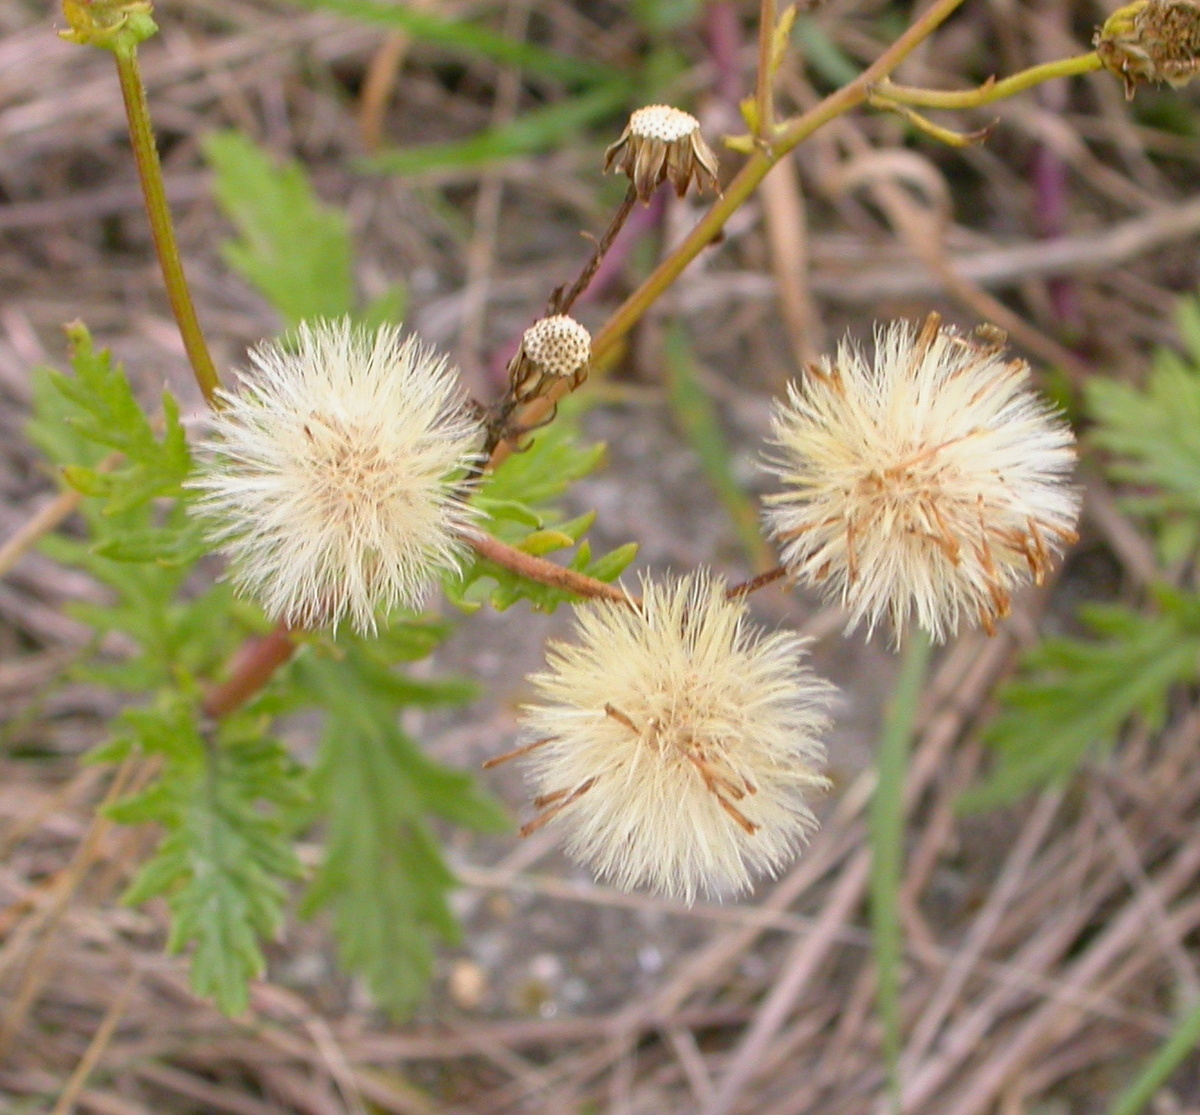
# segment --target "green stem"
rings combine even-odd
[[[1109,1110],[1109,1115],[1138,1115],[1150,1102],[1160,1087],[1168,1080],[1184,1059],[1191,1055],[1200,1041],[1200,1003],[1192,1006],[1189,1012],[1182,1017],[1173,1033],[1144,1067],[1137,1077]]]
[[[216,392],[220,386],[219,376],[205,343],[184,273],[164,188],[161,166],[151,123],[146,95],[137,60],[136,46],[122,45],[113,49],[126,110],[130,136],[157,253],[171,306],[199,387],[210,407],[217,404]]]
[[[973,90],[955,91],[943,91],[895,85],[883,80],[877,87],[877,92],[890,100],[925,107],[948,109],[980,107],[1011,96],[1038,84],[1055,79],[1085,74],[1102,68],[1102,63],[1095,51],[1083,55],[1057,60],[1032,67],[999,81],[990,81]]]
[[[777,20],[775,0],[760,0],[758,56],[755,99],[756,107],[755,129],[757,137],[768,137],[774,132],[774,82],[775,78],[773,59]]]
[[[723,194],[674,252],[662,262],[618,309],[593,340],[593,361],[597,361],[615,349],[625,335],[698,254],[721,234],[727,220],[750,196],[779,159],[829,121],[865,102],[871,91],[962,4],[965,0],[935,0],[934,4],[924,13],[869,67],[853,81],[830,95],[807,112],[779,127],[772,143],[754,152]]]
[[[898,1066],[901,1043],[900,969],[903,946],[898,908],[902,877],[905,821],[905,793],[910,745],[931,652],[929,637],[919,628],[908,634],[901,658],[899,674],[885,713],[877,760],[877,782],[871,804],[870,819],[872,856],[871,879],[871,923],[877,975],[877,1001],[884,1034],[884,1052],[893,1109],[899,1111],[900,1089]]]

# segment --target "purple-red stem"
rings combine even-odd
[[[292,632],[284,623],[279,623],[268,635],[248,641],[241,646],[230,662],[227,680],[213,687],[204,698],[201,709],[207,716],[218,719],[234,711],[266,685],[277,669],[290,659],[296,648]]]

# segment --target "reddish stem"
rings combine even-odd
[[[292,631],[281,621],[268,635],[245,642],[233,657],[227,679],[210,690],[203,701],[202,710],[209,717],[220,718],[234,711],[265,686],[277,669],[290,659],[295,650]]]
[[[785,577],[788,573],[784,566],[777,566],[727,590],[726,595],[727,599],[732,600],[742,598],[773,582]]]

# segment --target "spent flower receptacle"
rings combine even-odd
[[[150,0],[63,0],[62,9],[69,28],[58,33],[62,39],[79,44],[96,46],[111,50],[128,50],[155,34],[159,30],[152,16],[153,6]]]
[[[591,336],[588,330],[572,317],[562,314],[542,317],[524,332],[521,344],[508,369],[511,394],[517,402],[522,403],[539,396],[551,385],[562,380],[568,381],[572,388],[577,387],[586,378],[591,358]]]
[[[641,202],[647,203],[663,181],[669,181],[679,197],[684,196],[693,182],[700,192],[719,192],[717,157],[702,136],[698,119],[686,112],[666,105],[653,105],[636,110],[631,116],[620,138],[606,150],[605,171],[616,170],[628,176]]]
[[[1138,83],[1166,83],[1176,87],[1186,84],[1200,72],[1200,3],[1195,0],[1136,0],[1114,12],[1097,31],[1094,41],[1096,52],[1105,68],[1122,79],[1127,99],[1132,99]]]

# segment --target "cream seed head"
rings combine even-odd
[[[873,360],[847,340],[840,345],[835,360],[823,359],[776,406],[773,418],[776,453],[767,466],[782,482],[783,490],[767,497],[767,526],[781,546],[783,564],[799,581],[820,586],[849,610],[849,627],[889,620],[897,637],[912,618],[938,641],[977,621],[991,632],[995,620],[1008,612],[1011,592],[1031,580],[1041,583],[1054,555],[1074,541],[1080,500],[1069,479],[1076,458],[1070,427],[1030,390],[1028,364],[1007,356],[994,331],[969,339],[944,326],[932,314],[922,328],[896,322],[878,331]]]
[[[719,190],[717,157],[701,136],[699,123],[695,116],[667,105],[654,105],[635,110],[620,138],[605,153],[605,171],[615,169],[629,176],[640,199],[646,204],[662,182],[670,181],[678,196],[682,197],[694,181],[700,192],[715,192]]]
[[[251,353],[252,371],[237,394],[222,393],[211,438],[202,445],[207,458],[192,485],[202,493],[196,507],[208,526],[211,540],[229,556],[234,585],[259,601],[269,616],[294,626],[313,627],[348,619],[361,632],[375,629],[378,609],[418,606],[438,571],[456,566],[462,549],[460,535],[471,528],[473,513],[455,492],[453,478],[474,460],[482,431],[467,414],[457,379],[445,360],[390,325],[365,333],[344,320],[301,325],[291,343],[267,342]]]
[[[744,602],[728,600],[721,581],[701,573],[660,583],[645,580],[639,604],[593,601],[577,608],[575,641],[549,644],[546,670],[530,678],[540,700],[523,708],[522,734],[541,814],[522,829],[526,834],[553,819],[565,828],[569,852],[623,889],[644,885],[690,902],[700,893],[717,895],[745,890],[756,875],[776,872],[790,860],[815,822],[803,795],[826,784],[820,772],[830,686],[814,677],[802,663],[805,640],[790,632],[762,633],[750,625]]]
[[[591,358],[591,335],[585,327],[568,315],[556,315],[540,319],[524,332],[522,343],[523,354],[538,372],[561,378],[577,375],[586,370]]]

